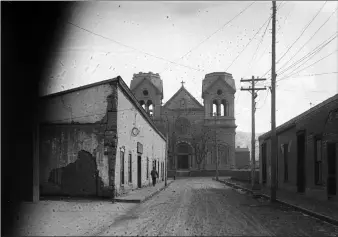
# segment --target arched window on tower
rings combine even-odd
[[[219,112],[218,109],[218,104],[217,100],[213,100],[212,105],[212,106],[211,116],[215,116],[220,113],[217,112]]]
[[[222,100],[221,104],[221,108],[222,112],[221,115],[224,116],[229,116],[229,103],[228,101],[224,99],[225,100]]]
[[[226,116],[225,111],[225,103],[223,102],[225,102],[223,99],[221,104],[220,108],[221,106],[220,111],[221,109],[220,114],[222,116]]]
[[[148,100],[147,103],[147,111],[150,116],[153,116],[154,111],[153,110],[153,104],[151,100]]]
[[[139,101],[139,102],[143,109],[145,110],[146,109],[145,106],[145,102],[142,100]]]
[[[221,112],[222,110],[221,115],[224,116],[229,116],[228,111],[228,106],[229,108],[228,103],[225,99],[223,101],[222,99],[221,106]]]

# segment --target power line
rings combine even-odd
[[[270,90],[265,90],[267,91],[266,96],[263,103],[261,107],[257,108],[259,110],[260,109],[265,105],[267,97],[268,97],[269,91]]]
[[[71,25],[89,33],[97,36],[115,43],[127,48],[129,48],[135,51],[137,51],[148,56],[156,58],[160,60],[161,60],[184,67],[194,70],[199,71],[205,71],[202,69],[198,69],[188,66],[174,62],[170,60],[166,59],[162,57],[157,56],[146,52],[135,48],[131,46],[127,45],[115,40],[102,35],[96,33],[84,28],[73,23],[68,21],[67,23]]]
[[[253,53],[253,57],[252,57],[250,65],[247,71],[251,69],[253,65],[253,62],[255,61],[253,61],[258,51],[258,49],[262,43],[267,30],[269,25],[271,21],[271,16],[270,19],[268,22],[268,24],[267,24],[264,32],[258,45],[257,46],[257,47],[254,54]]]
[[[324,6],[327,2],[327,0],[312,19],[305,27],[300,35],[291,45],[284,54],[280,57],[276,63],[277,65],[280,61],[286,54],[294,45],[300,38],[304,33],[306,30],[314,20],[320,12]],[[261,77],[263,77],[272,70],[270,69]]]
[[[232,62],[226,70],[227,71],[233,64],[244,51],[256,36],[268,21],[270,21],[271,17],[272,19],[272,14],[271,14],[268,19],[268,20],[263,23],[263,24],[258,30],[253,37],[244,48],[237,56]],[[281,2],[277,8],[278,10],[283,2]]]
[[[307,90],[306,92],[321,93],[327,93],[336,92],[334,91],[320,90]],[[289,92],[296,91],[300,91],[298,90],[283,89],[280,89],[278,90],[287,91],[291,91]]]
[[[302,63],[297,67],[290,72],[291,73],[293,72],[303,65],[317,54],[323,49],[337,37],[337,35],[328,42],[321,46],[317,49],[310,53],[308,56],[302,58],[304,59],[301,60],[297,60],[299,61],[295,63],[290,66],[286,69],[285,69],[281,72],[279,72],[279,75],[281,75],[285,73],[287,71],[291,69],[301,62],[302,61],[307,58],[309,58],[304,62]]]
[[[107,113],[105,112],[103,113],[95,113],[82,116],[78,116],[65,119],[57,119],[59,120],[47,121],[50,122],[58,122],[67,121],[75,119],[83,118],[93,116],[103,115]],[[128,109],[116,110],[116,112],[129,111],[137,111],[137,108],[132,108]],[[103,100],[102,102],[104,102]]]
[[[269,17],[258,30],[252,38],[239,54],[237,56],[226,69],[225,71],[229,71],[228,70],[239,57],[244,51],[253,40],[260,31],[264,26],[271,18],[271,16],[269,16]]]
[[[241,15],[250,7],[256,2],[253,2],[245,8],[239,13],[234,17],[226,23],[224,24],[218,29],[214,32],[199,43],[188,51],[188,52],[179,58],[173,61],[178,61],[184,58],[185,57],[194,50],[198,48],[201,45],[208,40],[214,35],[224,28],[224,27],[230,23],[235,19]],[[167,68],[165,68],[161,73],[167,70]]]
[[[301,66],[303,65],[313,57],[317,54],[323,49],[337,37],[337,35],[331,39],[328,39],[328,42],[325,42],[326,40],[321,44],[323,45],[318,46],[312,51],[306,55],[302,58],[295,62],[291,65],[285,69],[280,72],[278,72],[280,76],[281,75],[283,74],[287,71],[293,68],[297,65],[297,64],[302,63],[295,69],[292,72],[297,69]],[[304,61],[306,62],[300,63],[306,59],[307,59],[308,60]]]
[[[267,46],[261,55],[257,61],[256,59],[256,63],[257,63],[262,59],[265,54],[265,53],[270,46],[271,45],[267,45]],[[283,21],[283,26],[285,26],[285,24],[288,18],[291,14],[291,13],[294,8],[294,5],[291,10],[290,10],[288,14],[285,18],[284,23]],[[282,31],[280,31],[276,34],[281,34],[280,32]],[[268,70],[267,74],[269,72]],[[266,74],[265,72],[264,76]]]
[[[334,53],[338,51],[338,50],[336,50],[334,51],[318,60],[312,64],[298,71],[297,72],[287,76],[278,80],[277,81],[277,82],[280,81],[287,79],[293,76],[294,75],[295,75],[304,70],[308,68],[321,61],[330,56]]]
[[[289,51],[300,38],[311,24],[315,19],[321,11],[327,2],[327,0],[318,11],[316,14],[311,20],[308,24],[303,30],[300,35],[291,45],[287,50],[279,59],[277,62],[277,65],[280,61]]]
[[[292,59],[304,48],[307,43],[308,45],[308,43],[319,31],[330,19],[335,13],[337,11],[337,7],[335,10],[329,17],[316,31],[308,40],[291,58]],[[292,60],[289,60],[289,61],[285,63],[281,66],[279,70],[280,70],[290,62]]]
[[[301,75],[294,77],[291,78],[304,77],[318,76],[322,75],[337,74],[338,72],[330,72],[326,73],[322,73],[314,74]]]
[[[263,52],[263,53],[259,58],[259,59],[255,61],[258,63],[260,61],[265,54],[265,53],[270,46],[271,45],[267,45],[267,46]],[[294,8],[294,5],[291,10],[290,10],[288,14],[285,18],[284,23],[283,21],[283,26],[285,26],[287,20],[291,14],[291,13]],[[264,75],[266,75],[271,69],[267,71]],[[281,31],[280,31],[278,32],[276,33],[279,34],[280,34]],[[278,8],[277,9],[278,11]]]

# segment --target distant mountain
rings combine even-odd
[[[238,146],[244,148],[248,147],[251,153],[251,132],[248,132],[236,131],[235,141],[236,147]],[[259,160],[259,148],[258,137],[264,133],[256,133],[255,136],[256,140],[256,144],[255,155],[256,160]]]

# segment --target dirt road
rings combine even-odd
[[[158,235],[178,235],[182,236],[201,235],[235,235],[244,236],[248,235],[271,236],[281,235],[286,236],[338,236],[338,228],[277,204],[272,205],[267,201],[260,199],[256,199],[249,195],[241,191],[232,189],[218,182],[211,180],[211,178],[188,178],[177,180],[166,189],[148,201],[131,209],[125,214],[114,220],[110,225],[96,233],[91,233],[94,235],[106,236],[110,235],[147,235],[151,236]]]

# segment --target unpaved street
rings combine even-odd
[[[240,191],[234,190],[218,182],[211,180],[211,178],[187,178],[177,180],[166,189],[146,202],[131,209],[124,215],[118,218],[108,227],[92,234],[104,236],[119,235],[148,235],[152,236],[157,235],[189,235],[238,235],[243,236],[248,235],[273,236],[277,235],[292,236],[338,236],[338,228],[276,204],[272,205],[267,201],[260,199],[256,199],[249,195]]]

